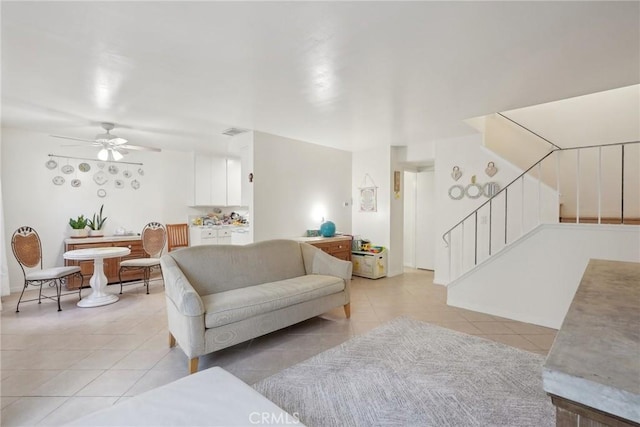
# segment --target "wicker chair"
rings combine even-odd
[[[83,277],[79,266],[72,266],[43,268],[42,255],[42,248],[41,241],[37,232],[32,228],[28,226],[22,226],[14,232],[11,240],[12,250],[22,270],[24,278],[24,286],[15,310],[19,313],[19,306],[22,301],[25,291],[29,285],[38,286],[39,290],[38,298],[29,299],[23,302],[28,302],[37,300],[40,305],[42,298],[57,300],[58,308],[61,312],[60,297],[64,295],[75,294],[75,291],[62,294],[62,285],[70,275],[78,275],[81,281],[81,285],[78,291],[78,296],[81,300],[81,294]],[[42,286],[46,284],[56,287],[56,297],[48,296],[42,294]]]
[[[166,242],[166,231],[164,226],[157,222],[150,222],[143,228],[142,235],[142,240],[143,250],[151,257],[145,258],[128,259],[121,262],[118,274],[121,288],[119,293],[122,294],[123,284],[121,275],[123,270],[133,270],[138,269],[143,270],[143,281],[146,286],[146,293],[149,294],[149,283],[152,270],[156,268],[160,269],[160,258]]]
[[[168,244],[168,253],[175,249],[189,246],[189,231],[188,224],[184,223],[185,224],[167,224]]]

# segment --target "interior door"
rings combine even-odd
[[[416,175],[416,217],[415,230],[416,228],[415,253],[416,267],[422,269],[434,270],[435,262],[435,193],[435,175],[433,170],[420,171]]]

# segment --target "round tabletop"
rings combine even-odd
[[[73,250],[65,252],[63,256],[64,259],[79,260],[86,260],[104,258],[109,258],[125,256],[130,254],[130,249],[122,247],[99,247],[95,248],[90,248]]]

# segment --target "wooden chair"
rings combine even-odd
[[[168,253],[175,249],[189,246],[189,229],[188,224],[184,223],[185,224],[167,224],[166,227],[168,239]]]
[[[62,286],[68,276],[78,275],[81,281],[81,284],[77,294],[81,300],[81,293],[83,277],[79,266],[71,266],[43,268],[41,241],[36,231],[32,228],[28,226],[22,226],[14,232],[11,241],[12,250],[22,270],[24,278],[24,286],[15,310],[19,313],[19,306],[25,291],[29,285],[38,286],[39,290],[38,298],[29,299],[24,301],[25,302],[38,300],[39,305],[42,298],[57,300],[58,306],[58,311],[61,311],[60,301],[60,297],[64,295],[75,294],[75,291],[62,294]],[[56,286],[56,297],[42,295],[42,285]]]
[[[144,227],[141,235],[143,248],[145,252],[150,257],[142,258],[137,258],[125,260],[120,263],[118,275],[121,287],[120,294],[122,294],[123,284],[121,274],[123,270],[134,270],[136,269],[143,270],[143,281],[146,286],[146,293],[149,294],[149,283],[152,269],[160,269],[160,258],[166,242],[166,231],[164,226],[157,222],[150,222]]]

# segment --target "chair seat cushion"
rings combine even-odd
[[[26,273],[26,280],[32,281],[33,280],[38,280],[57,279],[65,277],[74,273],[80,272],[80,266],[66,266],[64,267],[56,267],[48,268],[40,270],[34,270]]]
[[[132,259],[121,261],[120,266],[123,267],[151,267],[160,264],[160,258],[138,258],[136,259]]]
[[[306,275],[280,281],[251,286],[223,292],[202,296],[202,301],[205,307],[205,328],[211,328],[222,326],[313,299],[333,294],[344,290],[345,284],[341,278],[323,275]]]

